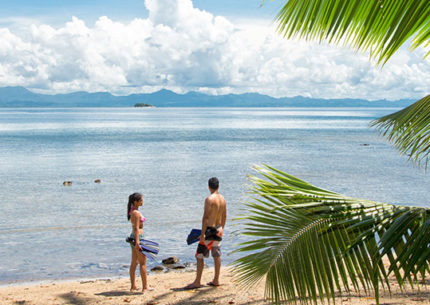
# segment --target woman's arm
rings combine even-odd
[[[133,211],[131,216],[132,230],[133,233],[135,237],[135,247],[139,248],[137,249],[140,250],[141,250],[140,242],[139,237],[139,229],[140,213],[137,211]]]

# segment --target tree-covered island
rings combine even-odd
[[[133,106],[136,107],[155,107],[151,104],[141,103],[137,103]]]

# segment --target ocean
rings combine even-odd
[[[228,203],[228,217],[223,244],[223,264],[228,265],[240,256],[232,252],[246,238],[238,234],[240,228],[233,219],[243,211],[243,203],[248,200],[249,174],[254,174],[253,165],[267,164],[320,187],[350,196],[390,203],[419,206],[426,206],[430,201],[430,176],[422,170],[415,168],[369,125],[371,120],[397,110],[385,108],[67,108],[0,108],[0,284],[63,279],[73,279],[129,276],[130,248],[125,239],[132,229],[125,215],[128,195],[137,191],[143,193],[144,205],[140,210],[147,219],[144,229],[146,238],[159,242],[161,247],[157,260],[148,262],[149,268],[159,264],[162,258],[175,255],[183,262],[194,262],[195,245],[187,246],[185,239],[191,228],[200,228],[204,198],[208,195],[207,180],[214,175],[220,179],[220,190]],[[63,181],[72,181],[72,186],[64,186]]]

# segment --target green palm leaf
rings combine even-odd
[[[292,176],[268,166],[256,168],[260,177],[250,175],[252,200],[246,203],[247,211],[245,215],[239,218],[243,223],[243,233],[253,239],[240,245],[236,251],[249,254],[233,262],[239,281],[246,286],[252,286],[265,278],[266,284],[266,296],[278,304],[284,301],[308,303],[334,299],[335,295],[342,292],[342,287],[348,291],[362,289],[368,292],[374,291],[377,299],[379,298],[379,284],[389,291],[388,275],[393,272],[401,288],[406,283],[414,283],[411,273],[416,277],[419,273],[426,275],[429,257],[430,228],[429,210],[422,208],[402,207],[360,199],[352,198],[321,189]],[[387,269],[382,263],[385,256],[390,265]]]
[[[355,50],[369,53],[371,58],[376,59],[378,64],[384,65],[397,51],[403,45],[410,43],[411,50],[429,45],[430,31],[430,1],[425,0],[288,0],[277,16],[278,31],[288,38],[296,37],[310,40],[327,41],[331,43],[347,45]],[[388,137],[403,154],[409,154],[409,159],[419,166],[423,164],[427,166],[430,149],[430,96],[428,96],[402,111],[380,119],[374,122],[381,132]],[[424,57],[429,56],[429,50]]]
[[[409,155],[409,159],[418,165],[423,164],[427,167],[430,151],[430,94],[422,99],[408,107],[397,112],[378,119],[372,122],[372,126],[376,126],[384,136],[386,136],[401,153]]]
[[[411,40],[411,48],[415,49],[419,46],[427,46],[430,35],[430,2],[425,0],[296,0],[288,0],[277,16],[279,31],[288,38],[297,37],[309,40],[326,40],[330,42],[347,44],[355,49],[366,52],[370,52],[371,57],[377,58],[378,62],[383,64],[404,44]]]

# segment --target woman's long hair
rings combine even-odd
[[[136,192],[136,193],[131,194],[129,197],[127,209],[127,218],[129,221],[131,216],[130,214],[131,208],[133,204],[135,201],[139,201],[142,197],[142,194]]]

